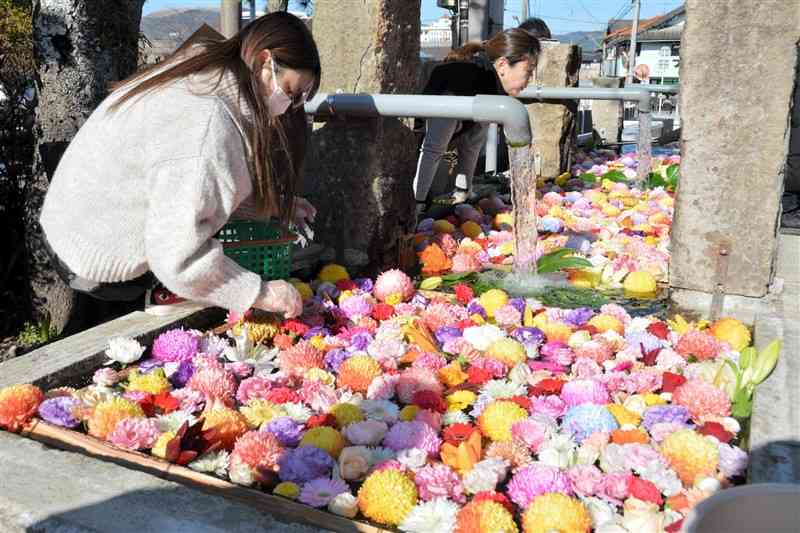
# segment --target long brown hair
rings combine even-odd
[[[535,63],[540,53],[540,45],[538,39],[527,31],[517,28],[512,28],[496,34],[491,39],[481,42],[470,42],[459,48],[453,50],[446,56],[445,61],[472,61],[477,53],[484,52],[492,65],[498,59],[505,57],[510,65],[528,59]]]
[[[167,67],[157,65],[164,70],[151,76],[152,69],[137,74],[118,85],[114,91],[129,89],[114,102],[110,109],[118,109],[121,104],[133,98],[164,86],[177,79],[185,78],[194,74],[219,71],[219,77],[211,92],[218,87],[226,72],[232,73],[238,83],[239,98],[253,111],[253,122],[247,126],[247,133],[254,157],[252,166],[254,170],[253,183],[258,206],[264,214],[277,206],[280,219],[284,224],[291,220],[297,183],[301,174],[307,139],[307,125],[303,109],[290,107],[282,116],[271,118],[260,74],[263,64],[259,53],[266,49],[270,50],[278,72],[285,68],[311,71],[315,79],[309,98],[318,90],[321,72],[319,53],[310,31],[300,19],[286,12],[274,12],[263,16],[250,23],[236,35],[227,40],[205,42],[199,52],[188,55],[175,55],[167,60]]]

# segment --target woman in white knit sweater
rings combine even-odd
[[[241,312],[253,307],[297,317],[303,309],[300,296],[290,284],[282,281],[265,282],[226,257],[214,235],[230,218],[278,218],[285,224],[302,211],[313,219],[313,206],[295,196],[307,139],[303,102],[318,89],[320,73],[319,55],[312,37],[302,20],[286,13],[273,13],[257,19],[229,40],[209,43],[123,82],[92,114],[71,143],[60,162],[46,197],[40,220],[48,244],[62,274],[73,288],[102,300],[133,300],[142,297],[155,278],[177,296]]]

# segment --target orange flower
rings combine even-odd
[[[646,432],[638,427],[636,429],[628,430],[617,429],[611,433],[611,440],[612,442],[620,445],[634,443],[649,444],[649,438]]]
[[[460,443],[456,446],[448,442],[443,443],[440,450],[440,455],[443,462],[447,465],[456,470],[462,475],[472,469],[475,464],[480,461],[482,450],[482,438],[479,431],[474,431],[467,440]]]
[[[22,384],[0,389],[0,428],[5,428],[13,432],[18,432],[35,415],[40,404],[44,399],[44,394],[38,387],[27,384]]]
[[[468,374],[462,371],[460,364],[456,360],[438,371],[438,376],[441,381],[451,388],[459,385],[468,379]]]
[[[687,496],[683,492],[669,497],[666,500],[666,507],[667,507],[675,511],[682,512],[688,509],[689,503]]]
[[[434,275],[448,271],[452,268],[452,263],[441,248],[436,244],[429,244],[419,255],[420,260],[423,264],[422,273],[427,276]]]

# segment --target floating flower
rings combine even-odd
[[[325,478],[317,478],[305,484],[300,492],[298,500],[303,503],[315,507],[325,507],[338,495],[344,493],[349,493],[349,488],[344,481]]]
[[[514,470],[527,466],[533,462],[533,458],[525,444],[512,440],[508,441],[495,441],[489,444],[486,450],[485,457],[492,458],[501,459],[510,463]]]
[[[328,426],[320,426],[308,430],[301,439],[300,446],[314,446],[327,452],[332,458],[336,459],[345,445],[344,439],[338,431]]]
[[[255,399],[250,401],[247,405],[241,407],[240,412],[245,418],[249,427],[255,429],[259,428],[268,423],[276,419],[286,416],[286,410],[281,406],[265,400]]]
[[[264,430],[274,435],[278,440],[282,446],[289,447],[294,447],[299,444],[303,431],[303,426],[290,418],[285,416],[271,419],[267,424]]]
[[[180,328],[169,330],[159,335],[153,343],[151,351],[154,359],[164,362],[180,362],[186,360],[191,360],[198,352],[199,342],[199,338],[190,332]]]
[[[358,502],[361,512],[368,518],[380,524],[396,526],[400,524],[408,515],[417,502],[417,492],[415,484],[407,476],[395,469],[388,469],[373,473],[367,478],[358,491]]]
[[[740,351],[750,345],[751,337],[750,332],[746,326],[734,318],[726,317],[715,321],[709,328],[709,333],[714,336],[717,340],[726,342],[731,346],[733,350]]]
[[[730,415],[731,404],[730,400],[724,391],[700,379],[691,379],[677,388],[673,394],[673,402],[686,407],[694,420],[699,421],[708,416],[717,416],[722,417]]]
[[[591,515],[588,510],[579,500],[560,493],[547,493],[536,497],[525,511],[522,518],[524,533],[547,533],[554,530],[564,533],[588,533],[592,525]]]
[[[324,354],[307,341],[304,340],[291,347],[281,352],[279,356],[279,366],[281,370],[291,377],[303,377],[307,371],[313,368],[324,368]]]
[[[491,343],[486,351],[486,356],[490,358],[501,362],[510,367],[514,367],[517,364],[523,362],[527,359],[527,353],[525,347],[520,343],[510,338],[500,338]]]
[[[88,421],[88,433],[97,438],[105,440],[114,429],[119,422],[127,418],[144,417],[145,413],[139,405],[131,401],[117,397],[101,402],[95,406]]]
[[[409,422],[398,422],[391,427],[384,438],[383,445],[393,450],[398,451],[408,448],[417,448],[425,450],[432,457],[438,455],[441,444],[441,440],[433,429],[428,425],[422,422],[416,421]]]
[[[117,447],[129,450],[137,450],[150,449],[154,445],[161,433],[158,422],[154,419],[142,418],[126,418],[117,423],[106,439]]]
[[[547,493],[557,492],[565,494],[572,494],[572,488],[568,477],[559,468],[539,463],[534,463],[516,472],[508,484],[507,491],[512,501],[521,508],[527,508],[530,502],[537,496]]]
[[[146,348],[140,344],[137,340],[129,337],[117,337],[109,339],[105,353],[110,359],[109,363],[116,362],[126,366],[140,359]]]
[[[304,483],[313,479],[321,477],[325,477],[329,475],[334,465],[334,461],[327,452],[315,446],[303,446],[298,448],[288,450],[278,459],[278,472],[281,480],[286,481],[291,481],[297,483]]]
[[[374,284],[373,293],[379,301],[384,302],[392,295],[400,295],[400,301],[408,301],[414,293],[414,287],[410,278],[400,270],[393,269],[384,272],[376,279]]]
[[[74,428],[81,424],[81,420],[79,413],[82,406],[82,402],[76,398],[69,396],[62,396],[44,400],[38,407],[38,415],[44,420],[49,423],[63,427]]]
[[[234,406],[234,395],[237,390],[237,384],[235,376],[230,372],[218,367],[208,367],[196,370],[186,385],[190,389],[195,390],[204,394],[206,398],[207,403],[212,403],[216,401],[222,402],[226,406]]]
[[[703,331],[689,330],[681,336],[675,347],[676,352],[685,358],[692,356],[701,361],[713,359],[719,355],[722,349],[718,341],[711,335]]]
[[[703,477],[714,476],[719,460],[719,452],[717,447],[712,441],[692,430],[680,430],[669,435],[661,445],[661,454],[666,458],[677,473],[685,485],[691,486],[698,478]]]
[[[575,380],[565,383],[561,390],[560,396],[567,406],[571,407],[586,403],[591,403],[601,405],[608,403],[609,397],[606,387],[600,382],[593,380]]]
[[[247,420],[244,415],[234,409],[224,408],[216,408],[205,412],[204,417],[203,430],[213,429],[216,430],[216,439],[225,450],[233,450],[236,440],[249,430]]]
[[[199,472],[213,474],[222,478],[226,477],[228,472],[230,455],[228,451],[222,450],[204,454],[187,465],[191,469]]]
[[[451,500],[457,503],[465,503],[466,499],[464,493],[464,489],[459,475],[452,468],[440,463],[436,463],[422,467],[415,474],[415,481],[418,490],[419,498],[425,501],[429,501],[438,498],[443,498]]]
[[[370,385],[375,378],[381,375],[382,371],[380,364],[374,359],[367,355],[356,355],[347,359],[341,364],[337,378],[337,385],[340,387],[345,387],[355,392],[367,393]]]
[[[150,394],[157,395],[171,390],[171,385],[162,368],[158,368],[146,374],[140,374],[135,371],[131,372],[128,376],[128,383],[126,389],[129,391],[134,391],[145,392]]]
[[[517,533],[518,529],[512,514],[501,504],[490,500],[474,500],[459,510],[457,517],[456,533],[477,533],[486,532],[509,533]]]
[[[37,386],[26,384],[16,385],[0,389],[0,428],[4,428],[13,432],[18,432],[36,414],[37,410],[44,399],[44,393]]]
[[[528,412],[512,401],[501,400],[492,403],[487,406],[480,415],[478,419],[478,425],[484,435],[495,441],[506,441],[512,438],[511,428],[514,423],[528,417]]]
[[[429,372],[424,369],[411,367],[405,370],[399,376],[396,386],[396,392],[398,397],[402,402],[407,404],[412,402],[414,394],[420,391],[430,391],[437,395],[441,395],[443,391],[443,387],[434,374]]]
[[[459,511],[459,506],[455,503],[443,498],[437,498],[432,500],[420,503],[413,507],[403,521],[399,524],[398,528],[402,531],[409,533],[429,533],[433,532],[442,533],[452,533],[456,525],[456,518]]]
[[[299,496],[300,492],[300,487],[296,483],[284,481],[275,486],[273,490],[273,494],[287,498],[292,500],[296,500]]]
[[[566,413],[562,422],[562,429],[570,434],[575,439],[580,442],[587,438],[595,432],[610,432],[620,427],[616,419],[606,407],[589,403],[585,403],[571,408]]]

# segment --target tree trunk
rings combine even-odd
[[[288,11],[288,0],[268,0],[267,4],[268,12],[283,11]]]
[[[77,297],[60,279],[53,268],[43,243],[43,236],[38,221],[41,205],[57,165],[68,144],[91,113],[107,95],[111,83],[125,78],[137,70],[139,30],[144,0],[70,0],[36,0],[34,15],[34,48],[37,70],[38,107],[36,113],[36,144],[33,181],[26,203],[28,270],[33,307],[40,318],[48,314],[57,330],[70,332],[80,329],[80,317],[77,312]]]

